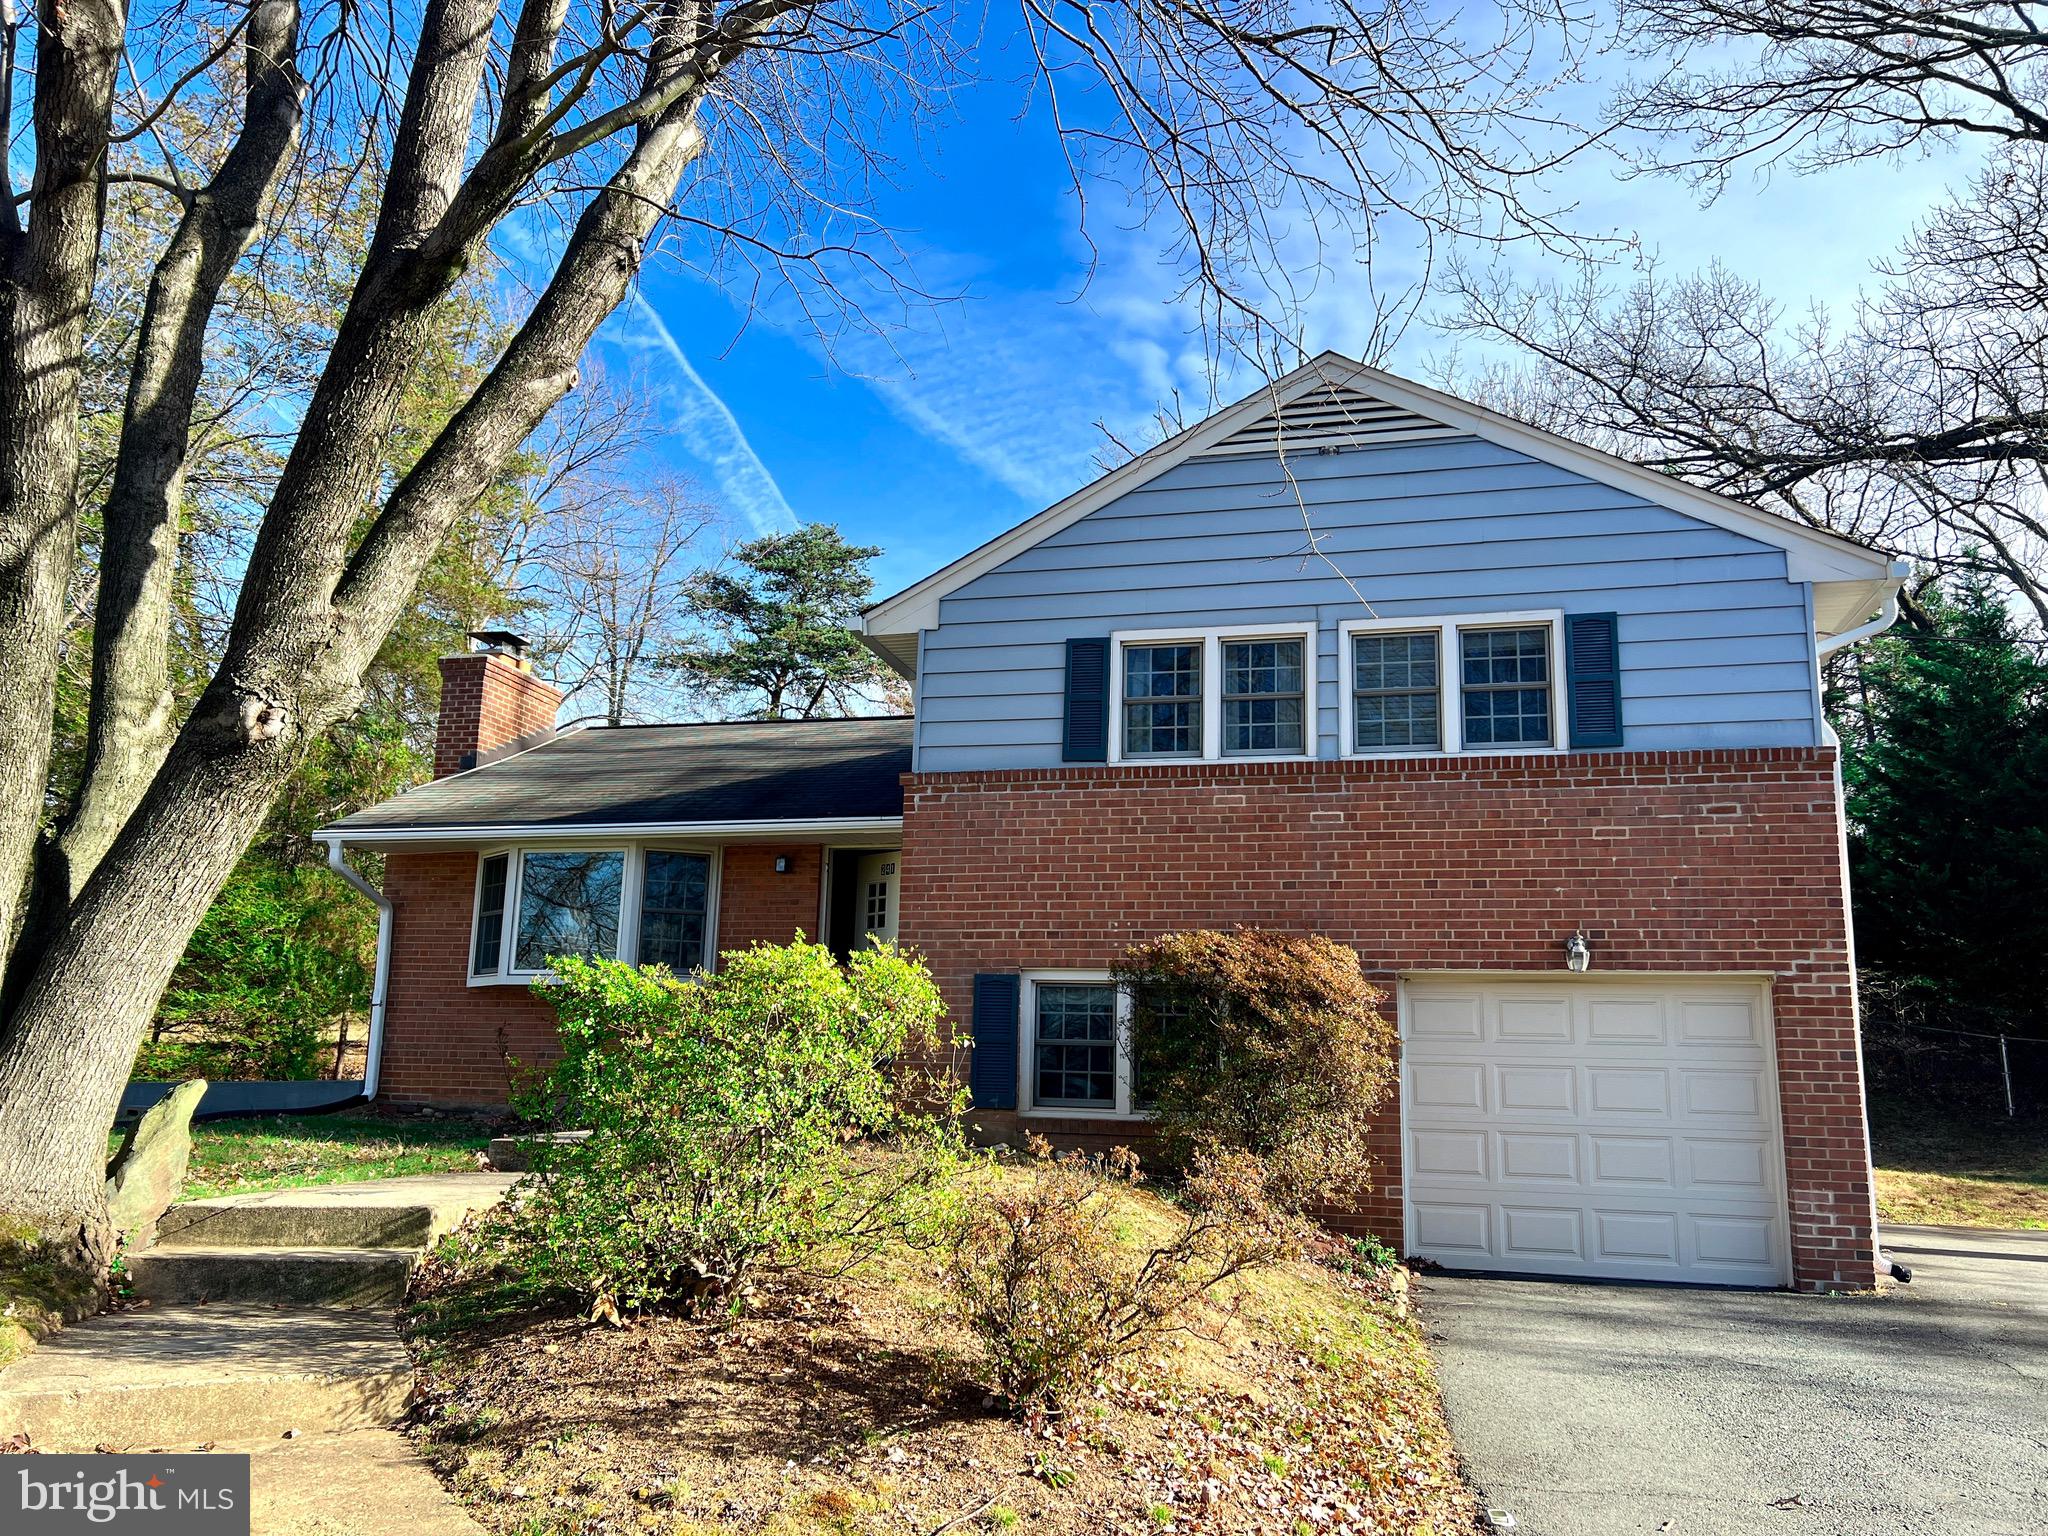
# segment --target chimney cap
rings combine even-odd
[[[485,653],[502,654],[517,659],[524,659],[528,650],[528,640],[523,636],[507,630],[482,629],[467,632],[467,638],[474,643],[474,649]]]

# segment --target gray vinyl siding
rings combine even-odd
[[[1368,616],[1351,587],[1384,619],[1541,609],[1618,613],[1626,748],[1639,750],[1813,744],[1819,740],[1813,643],[1805,587],[1787,580],[1784,551],[1477,439],[1360,449],[1291,460],[1292,485],[1271,456],[1188,461],[1044,540],[941,600],[938,625],[921,636],[917,762],[927,772],[1058,764],[1065,640],[1129,629],[1316,623],[1319,755],[1339,756],[1337,624]],[[1307,552],[1304,507],[1328,562]]]

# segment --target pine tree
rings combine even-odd
[[[1872,646],[1858,680],[1864,715],[1844,730],[1854,903],[1860,962],[1937,1002],[2034,1016],[2048,976],[2048,905],[2040,899],[2048,877],[2048,669],[1991,584],[1978,578],[1928,594],[1928,627],[1895,632]]]
[[[749,717],[809,719],[853,714],[883,689],[884,669],[855,633],[860,610],[874,589],[867,565],[881,550],[848,544],[833,525],[811,522],[791,532],[767,536],[738,545],[733,554],[737,569],[702,572],[689,585],[690,608],[702,634],[699,642],[663,659],[662,666],[696,680],[709,694]]]

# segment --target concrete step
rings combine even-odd
[[[588,1139],[590,1132],[586,1130],[495,1137],[489,1142],[486,1156],[492,1168],[502,1173],[522,1173],[532,1169],[535,1151],[547,1146],[573,1145]]]
[[[173,1242],[130,1255],[128,1265],[132,1295],[156,1304],[222,1302],[338,1307],[397,1306],[420,1254],[417,1248],[368,1248],[186,1247]]]
[[[0,1372],[0,1437],[25,1430],[41,1450],[84,1452],[99,1446],[188,1448],[210,1442],[277,1440],[292,1428],[306,1434],[389,1425],[404,1412],[412,1387],[410,1362],[390,1318],[332,1310],[281,1311],[267,1306],[153,1306],[101,1316],[51,1334],[35,1352]]]
[[[256,1192],[182,1203],[169,1208],[158,1225],[159,1243],[184,1248],[427,1248],[473,1212],[495,1206],[518,1179],[512,1174],[480,1172],[405,1177],[386,1180]]]

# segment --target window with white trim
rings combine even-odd
[[[1544,611],[1437,618],[1356,620],[1338,627],[1345,686],[1340,693],[1343,749],[1347,756],[1416,754],[1556,751],[1561,741],[1562,613]]]
[[[510,848],[486,851],[479,859],[469,967],[471,983],[523,983],[545,972],[549,958],[562,955],[615,958],[638,964],[663,964],[680,974],[712,964],[718,860],[714,850],[634,846],[604,848]]]
[[[1225,755],[1302,753],[1305,727],[1304,642],[1298,639],[1227,640],[1222,642],[1222,749]]]
[[[617,957],[625,862],[623,851],[556,850],[522,852],[512,970],[532,973],[543,970],[551,956]]]
[[[1115,698],[1111,760],[1121,762],[1312,757],[1316,744],[1313,686],[1316,648],[1314,624],[1235,626],[1194,632],[1170,631],[1123,632],[1112,636],[1114,659],[1111,674]]]
[[[1024,975],[1023,1028],[1019,1031],[1022,1050],[1022,1109],[1044,1113],[1129,1116],[1136,1113],[1134,1067],[1130,1054],[1128,998],[1108,977],[1099,973],[1044,972]]]
[[[1128,645],[1122,650],[1124,754],[1133,757],[1199,757],[1202,752],[1202,645],[1197,643]]]
[[[640,895],[636,964],[663,964],[680,976],[705,964],[713,862],[707,853],[668,849],[646,849],[645,862]]]
[[[1551,631],[1547,625],[1460,630],[1461,735],[1470,746],[1551,745],[1552,733]]]
[[[1352,637],[1353,736],[1351,750],[1361,752],[1395,749],[1436,750],[1441,744],[1439,631],[1433,630],[1359,634]]]

